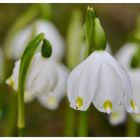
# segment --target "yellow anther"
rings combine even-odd
[[[78,96],[76,99],[76,108],[78,109],[82,107],[83,105],[83,99],[82,98]]]
[[[106,100],[103,105],[104,110],[109,114],[110,113],[112,109],[112,105],[111,101],[107,100]]]
[[[131,106],[134,110],[136,107],[136,106],[133,100],[131,98],[130,103]]]

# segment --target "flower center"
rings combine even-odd
[[[110,113],[111,113],[112,108],[112,104],[110,100],[106,100],[103,105],[104,110],[109,114]]]
[[[83,105],[83,99],[82,98],[78,96],[76,99],[76,109],[78,109],[82,107]]]

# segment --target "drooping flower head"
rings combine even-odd
[[[129,43],[125,43],[127,44],[123,45],[121,49],[119,50],[115,56],[119,63],[123,66],[124,66],[124,67],[129,74],[132,82],[133,92],[132,90],[132,95],[137,105],[138,109],[140,109],[140,104],[139,99],[140,101],[140,95],[139,93],[140,89],[139,85],[140,81],[140,69],[139,67],[135,68],[132,68],[131,65],[132,60],[137,50],[137,45],[135,44]],[[119,115],[117,115],[115,120],[113,117],[115,115],[111,114],[110,118],[109,116],[111,124],[115,124],[116,125],[122,123],[125,119],[120,121],[120,118],[126,118],[126,114],[125,109],[118,109],[117,112],[114,113]],[[138,122],[140,122],[140,114],[134,114],[132,115],[134,120]]]
[[[69,76],[67,83],[68,98],[70,103],[70,106],[75,109],[84,111],[87,110],[91,102],[94,104],[94,105],[99,111],[108,113],[114,112],[118,109],[120,105],[123,105],[128,112],[138,113],[138,109],[135,103],[135,101],[132,95],[132,88],[131,81],[129,76],[122,66],[107,52],[105,51],[106,45],[106,37],[103,29],[96,15],[93,11],[93,8],[88,7],[87,11],[86,30],[86,44],[87,50],[86,52],[87,58],[77,66],[72,71]]]
[[[125,103],[125,107],[128,112],[138,112],[137,108],[131,95],[132,93],[131,82],[129,77],[125,70],[118,64],[110,54],[105,51],[95,51],[85,60],[72,71],[68,79],[67,87],[68,89],[68,98],[70,102],[72,108],[82,110],[87,110],[91,102],[92,102],[99,111],[104,112],[110,113],[114,111],[118,108],[121,103],[122,105],[124,101]]]
[[[51,49],[51,45],[50,44],[47,40],[43,40],[43,42],[41,52],[38,52],[34,54],[33,58],[31,58],[31,62],[29,63],[29,67],[27,73],[27,78],[25,82],[25,89],[24,94],[25,102],[29,102],[33,100],[36,96],[38,98],[42,105],[47,107],[51,109],[56,109],[58,106],[58,104],[64,95],[65,91],[65,87],[66,79],[68,74],[68,70],[67,69],[64,65],[57,61],[55,57],[50,57],[51,53],[52,51],[53,53],[54,48]],[[19,84],[20,73],[19,73],[21,69],[21,60],[23,65],[23,58],[27,58],[23,56],[25,56],[26,53],[28,59],[28,53],[30,56],[30,50],[31,52],[30,46],[28,47],[27,47],[21,59],[16,62],[15,65],[13,72],[13,73],[10,77],[10,78],[5,82],[16,90],[18,90]],[[29,45],[31,44],[33,43],[29,43]],[[27,61],[29,60],[24,59]],[[47,48],[45,47],[46,45],[47,47]],[[33,48],[34,50],[34,45]],[[45,102],[46,100],[46,104]]]
[[[33,22],[26,27],[21,30],[14,35],[12,40],[11,42],[11,46],[7,49],[8,53],[7,51],[9,57],[17,60],[18,59],[20,58],[23,53],[26,46],[32,37],[42,32],[45,34],[45,38],[47,38],[50,42],[52,45],[53,50],[52,55],[52,57],[56,58],[57,60],[61,60],[64,54],[64,41],[61,35],[57,29],[54,24],[49,21],[41,20],[37,20]]]

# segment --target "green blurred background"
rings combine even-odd
[[[94,10],[95,9],[103,27],[107,35],[108,41],[110,44],[114,54],[127,40],[128,34],[135,28],[136,22],[136,18],[140,12],[140,4],[89,4],[94,6]],[[59,107],[56,111],[51,111],[47,109],[42,107],[36,100],[31,103],[26,105],[26,136],[64,136],[65,127],[66,121],[66,110],[69,105],[66,97],[61,103]],[[10,88],[3,83],[0,87],[0,110],[0,136],[17,136],[16,123],[16,97],[12,95],[12,92]],[[107,115],[98,111],[91,105],[89,112],[89,136],[126,136],[127,126],[127,119],[124,124],[120,125],[114,127],[109,124]],[[25,13],[32,4],[0,4],[0,45],[4,48],[4,42],[7,35],[9,31],[15,22],[21,15]],[[78,9],[82,11],[83,17],[83,22],[86,14],[86,8],[88,4],[52,4],[52,15],[50,19],[57,27],[63,36],[66,42],[67,33],[69,24],[73,10]],[[75,125],[74,129],[75,133],[77,132],[78,112],[79,111],[75,111]],[[8,70],[10,74],[12,69],[12,65]],[[140,133],[137,135],[140,136]]]

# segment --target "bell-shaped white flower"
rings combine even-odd
[[[68,71],[64,65],[60,64],[56,67],[58,71],[58,81],[56,86],[55,89],[48,94],[44,94],[40,96],[38,96],[38,99],[41,104],[45,107],[50,109],[53,110],[57,108],[58,108],[58,106],[60,102],[64,96],[66,92],[66,82],[68,75]]]
[[[112,112],[109,116],[109,121],[111,124],[111,125],[115,126],[122,123],[126,120],[127,114],[123,105],[120,105],[115,112]]]
[[[91,102],[92,102],[99,111],[109,113],[113,112],[124,102],[126,110],[129,112],[133,112],[138,113],[138,110],[134,100],[132,97],[132,91],[131,82],[129,77],[125,70],[120,66],[110,54],[105,51],[95,51],[85,60],[74,69],[69,76],[67,84],[68,98],[70,102],[70,106],[75,109],[82,110],[87,110]]]
[[[26,92],[32,95],[47,93],[49,93],[55,86],[57,82],[58,77],[55,66],[56,61],[55,61],[52,59],[47,59],[43,57],[42,57],[40,53],[37,53],[34,57],[30,65],[30,67],[28,71],[26,83]],[[17,90],[18,86],[18,76],[20,64],[20,60],[16,62],[13,72],[12,76],[6,81],[6,82],[16,90]]]
[[[123,66],[124,66],[124,67],[129,74],[131,79],[132,83],[133,90],[132,95],[137,105],[138,109],[140,109],[140,101],[139,103],[140,97],[140,93],[139,95],[140,87],[139,85],[140,81],[140,70],[139,68],[133,69],[130,67],[130,63],[132,58],[134,54],[137,50],[136,49],[136,45],[131,43],[126,43],[117,53],[115,56],[118,62]],[[109,117],[110,123],[113,125],[117,125],[121,123],[125,120],[126,116],[126,112],[124,108],[123,107],[119,107],[121,108],[118,108],[116,112],[112,113]],[[132,114],[133,119],[137,122],[140,122],[140,113],[136,114]]]
[[[26,103],[31,102],[34,98],[38,98],[38,99],[42,105],[50,109],[55,109],[58,107],[59,103],[64,96],[66,87],[66,80],[68,75],[68,71],[66,67],[62,64],[58,62],[54,59],[50,58],[46,59],[47,58],[42,57],[40,53],[37,53],[33,59],[30,66],[29,71],[27,75],[26,85],[26,89],[24,99]],[[15,65],[12,76],[5,82],[13,88],[13,89],[17,90],[18,86],[18,77],[20,64],[20,60],[16,62]]]
[[[7,49],[8,53],[7,51],[9,57],[17,60],[18,59],[20,58],[22,54],[30,39],[32,38],[33,34],[36,35],[42,32],[45,34],[45,38],[47,38],[50,42],[52,46],[53,52],[51,57],[53,57],[57,59],[57,60],[61,60],[63,56],[64,52],[64,41],[62,37],[58,31],[54,24],[48,21],[42,20],[37,20],[35,21],[24,28],[20,31],[15,34],[11,42],[11,46]]]

